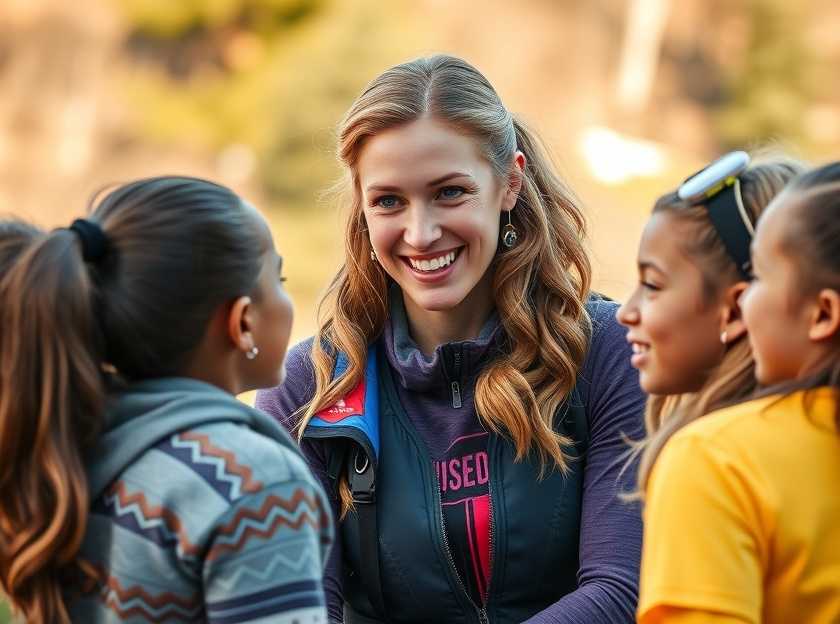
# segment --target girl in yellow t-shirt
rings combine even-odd
[[[761,398],[718,411],[686,426],[667,441],[646,481],[645,533],[638,618],[642,624],[710,622],[823,623],[840,622],[840,487],[840,436],[838,432],[840,376],[840,162],[800,175],[770,206],[758,225],[752,248],[754,279],[740,301],[754,357],[757,381],[764,387]]]

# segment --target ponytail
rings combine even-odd
[[[93,310],[95,289],[75,234],[68,230],[58,230],[30,244],[0,284],[0,458],[0,586],[29,622],[70,623],[61,592],[74,569],[87,524],[89,502],[83,454],[93,442],[101,426],[105,389],[100,369],[101,355]]]

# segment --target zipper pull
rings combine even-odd
[[[460,391],[459,383],[456,381],[451,382],[452,404],[452,408],[461,408],[462,406]]]

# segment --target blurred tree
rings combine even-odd
[[[162,143],[190,143],[198,150],[221,154],[220,163],[240,162],[243,173],[252,170],[259,187],[269,198],[289,206],[306,204],[336,176],[332,129],[351,100],[374,74],[392,62],[402,60],[412,47],[410,6],[384,8],[372,0],[345,1],[313,0],[192,0],[174,4],[165,0],[118,0],[130,27],[125,47],[139,66],[126,73],[124,92],[138,113],[138,133]]]
[[[724,78],[725,96],[714,117],[723,148],[741,147],[769,141],[800,142],[803,138],[803,115],[814,96],[812,74],[820,69],[812,57],[805,39],[805,3],[790,3],[785,0],[751,0],[740,6],[740,26],[733,29],[732,35],[743,38],[737,58],[718,56],[720,70]]]

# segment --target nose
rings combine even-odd
[[[629,299],[620,306],[616,312],[616,319],[621,325],[629,327],[638,324],[640,316],[635,300],[636,298],[636,292],[634,292]]]
[[[403,234],[403,238],[407,244],[415,249],[420,250],[426,249],[433,245],[442,236],[442,230],[434,209],[430,207],[421,205],[416,205],[409,208],[407,216],[408,217]]]

